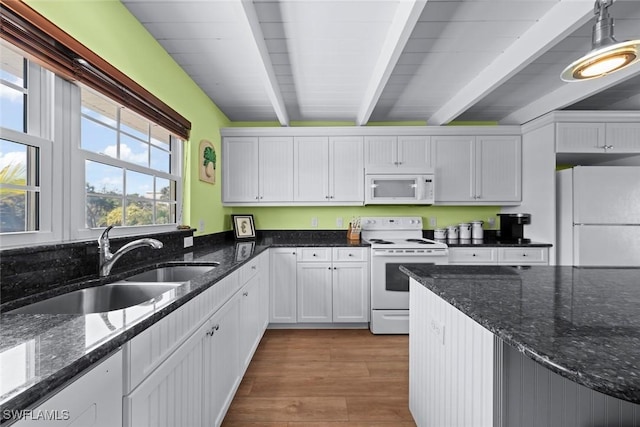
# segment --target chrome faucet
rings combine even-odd
[[[108,233],[114,226],[109,226],[102,233],[98,240],[99,248],[99,273],[100,277],[104,277],[110,274],[112,267],[119,258],[126,253],[134,249],[146,246],[149,246],[155,249],[159,249],[163,247],[163,243],[155,239],[149,238],[143,238],[127,243],[114,253],[110,253],[110,246]]]

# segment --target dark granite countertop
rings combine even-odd
[[[552,245],[548,243],[536,242],[522,243],[502,241],[492,240],[470,240],[459,239],[457,240],[437,240],[435,241],[446,243],[450,248],[463,247],[480,247],[478,248],[487,247],[515,247],[519,248],[534,247],[551,247]]]
[[[349,243],[343,235],[316,235],[312,238],[288,233],[285,235],[270,235],[252,242],[250,251],[246,253],[246,242],[226,242],[197,248],[172,260],[154,263],[126,272],[114,274],[105,279],[95,278],[31,297],[26,302],[18,300],[0,305],[0,357],[3,363],[11,364],[11,370],[3,369],[0,373],[0,425],[10,421],[5,414],[12,410],[30,409],[45,397],[117,350],[126,342],[204,291],[257,255],[270,247],[342,247],[346,246],[369,247],[366,243]],[[171,262],[219,262],[219,267],[162,295],[160,299],[152,304],[143,304],[112,312],[81,315],[6,314],[7,311],[29,302],[43,299],[74,290],[120,280],[134,273]]]
[[[401,267],[403,271],[509,344],[540,364],[573,381],[600,392],[635,403],[640,403],[640,268],[590,268],[539,266],[522,268],[490,266],[435,266],[426,264]]]

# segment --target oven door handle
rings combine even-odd
[[[404,253],[400,252],[396,253],[392,252],[380,251],[372,250],[372,256],[381,257],[379,256],[394,257],[402,256],[405,257],[444,257],[448,256],[448,249],[441,249],[439,250],[431,250],[430,252],[412,253]]]

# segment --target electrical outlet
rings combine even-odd
[[[202,218],[201,220],[200,218],[199,223],[198,231],[204,231],[205,227],[205,222]]]
[[[318,218],[316,217],[312,217],[311,220],[311,227],[318,227]]]
[[[193,245],[193,236],[189,236],[184,238],[184,248],[192,247]]]
[[[435,228],[437,225],[437,218],[435,217],[430,217],[429,221],[430,225],[430,226]]]
[[[487,222],[489,227],[493,228],[494,226],[495,228],[495,217],[489,217]]]
[[[338,217],[337,219],[336,217],[336,227],[338,228],[342,228],[343,226],[343,219],[342,217]]]

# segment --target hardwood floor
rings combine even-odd
[[[276,427],[351,427],[382,426],[407,427],[415,425],[408,408],[408,335],[373,335],[367,330],[267,330],[256,352],[222,425],[224,427],[248,427],[253,426]]]

